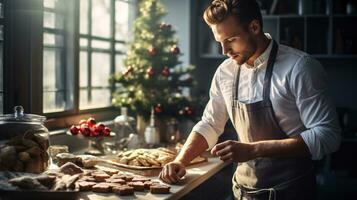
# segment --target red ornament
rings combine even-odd
[[[149,67],[146,72],[148,72],[146,73],[150,76],[153,76],[155,73],[155,69],[154,71],[153,67]]]
[[[164,67],[164,68],[161,73],[163,76],[168,77],[170,75],[170,71],[168,67]]]
[[[190,116],[194,113],[193,112],[192,108],[187,106],[186,108],[185,106],[185,114],[189,116]]]
[[[126,71],[124,71],[123,75],[126,76],[130,74],[133,70],[133,67],[131,66],[129,66]]]
[[[150,47],[148,50],[148,54],[152,57],[156,56],[157,55],[157,51],[155,47]]]
[[[175,45],[171,47],[170,51],[172,54],[176,54],[175,55],[180,53],[180,49]]]
[[[154,111],[156,114],[160,114],[162,111],[162,109],[161,104],[157,104],[154,109]]]
[[[171,24],[169,24],[162,22],[160,25],[160,29],[166,30],[170,30],[171,28]]]

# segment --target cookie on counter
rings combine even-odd
[[[143,183],[147,181],[150,181],[152,179],[145,177],[135,177],[130,181],[133,182],[143,182]]]
[[[79,190],[80,191],[91,191],[93,186],[97,184],[98,183],[86,181],[79,181],[77,182],[76,183],[77,186],[76,186]]]
[[[150,192],[153,194],[166,194],[170,193],[170,189],[171,187],[167,185],[161,184],[153,184],[155,185],[151,185],[150,188]]]
[[[139,182],[130,182],[126,183],[129,184],[127,185],[133,187],[135,191],[144,191],[145,187],[143,182],[141,182],[137,181]]]
[[[145,189],[150,190],[150,186],[152,185],[159,184],[161,183],[158,181],[145,181],[144,184]]]
[[[130,186],[124,185],[116,187],[114,187],[112,188],[112,192],[117,193],[122,196],[125,195],[133,195],[134,193],[134,188]]]
[[[111,176],[103,172],[95,172],[93,173],[92,174],[92,175],[96,182],[105,182],[105,180],[110,178]]]
[[[99,183],[97,184],[92,187],[92,191],[95,192],[103,193],[107,193],[111,191],[111,186],[109,184],[105,183]]]

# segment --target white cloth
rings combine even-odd
[[[320,159],[326,154],[336,151],[339,147],[341,139],[339,123],[335,108],[327,92],[327,85],[326,74],[321,65],[318,61],[307,54],[298,50],[280,44],[273,71],[270,94],[273,108],[278,122],[283,131],[287,133],[288,137],[300,134],[308,147],[312,155],[312,160]],[[209,95],[210,99],[207,104],[201,120],[194,126],[192,131],[200,133],[206,140],[210,150],[217,142],[218,138],[223,132],[228,118],[232,119],[232,89],[234,78],[234,69],[238,64],[232,59],[228,58],[219,66],[215,73],[212,81]],[[254,66],[248,68],[246,63],[241,66],[241,70],[239,82],[238,99],[244,103],[252,103],[262,100],[262,94],[264,78],[268,59],[272,46],[272,41],[267,48],[255,61]],[[266,35],[271,38],[269,34]]]

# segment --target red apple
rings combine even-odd
[[[77,135],[79,133],[80,129],[77,127],[73,125],[72,125],[70,129],[71,134],[73,135]]]
[[[87,136],[89,136],[91,132],[90,127],[89,129],[88,125],[84,124],[82,124],[80,129],[80,133],[81,131],[82,135]]]
[[[91,117],[89,119],[88,117],[87,123],[89,126],[90,127],[94,126],[96,123],[96,122],[95,118]]]
[[[110,128],[107,127],[106,126],[102,132],[103,135],[105,136],[109,136],[111,131]]]
[[[98,132],[102,132],[105,128],[105,125],[103,123],[99,123],[94,126],[96,131]]]
[[[86,124],[87,124],[87,120],[82,119],[82,120],[79,121],[79,125]]]
[[[91,131],[90,134],[91,137],[96,137],[100,135],[100,132],[96,131]]]

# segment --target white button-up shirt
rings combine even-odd
[[[270,96],[275,114],[278,122],[283,131],[289,136],[292,136],[300,134],[312,154],[312,159],[321,159],[324,155],[337,150],[341,140],[339,123],[335,108],[328,94],[327,89],[326,74],[319,62],[304,52],[280,44],[274,66],[271,82]],[[238,64],[232,59],[228,58],[219,66],[215,73],[212,81],[209,95],[210,99],[207,104],[201,120],[194,126],[192,131],[200,133],[206,140],[210,149],[216,144],[219,136],[223,133],[228,118],[232,119],[232,94],[234,78],[234,69]],[[272,41],[268,47],[255,61],[253,66],[241,65],[241,70],[239,82],[238,97],[239,101],[246,103],[254,103],[263,99],[263,83],[269,55],[272,48]]]

